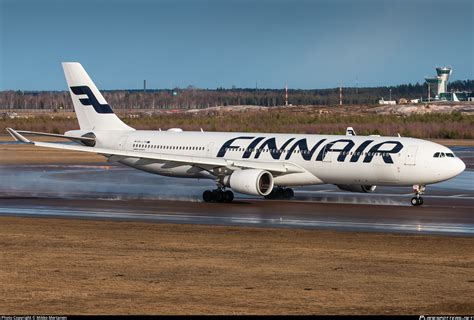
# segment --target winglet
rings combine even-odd
[[[19,141],[25,143],[29,143],[31,144],[32,142],[17,132],[11,128],[6,128],[6,129],[11,136],[17,141]]]
[[[346,136],[356,136],[356,134],[355,130],[351,127],[347,127],[346,130]]]

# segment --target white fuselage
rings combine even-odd
[[[465,165],[459,158],[455,157],[449,148],[429,141],[411,138],[367,136],[321,135],[218,132],[138,131],[95,131],[97,147],[140,152],[195,157],[217,158],[232,161],[250,160],[256,162],[282,162],[301,167],[302,172],[274,176],[274,183],[278,186],[296,186],[316,184],[380,185],[390,185],[407,186],[417,184],[432,184],[452,178],[465,170]],[[196,165],[174,164],[139,158],[126,157],[117,160],[121,163],[138,169],[157,174],[178,177],[216,179],[216,174]],[[437,153],[444,153],[444,157],[433,157]]]

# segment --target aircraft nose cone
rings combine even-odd
[[[465,164],[461,159],[457,158],[456,160],[457,160],[455,164],[454,165],[453,172],[454,176],[456,176],[460,174],[466,169],[466,165]]]
[[[461,160],[462,159],[456,158],[452,165],[452,166],[449,171],[451,172],[451,177],[453,178],[458,175],[462,173],[466,168],[466,164]]]

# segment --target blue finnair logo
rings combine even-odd
[[[403,148],[403,144],[398,141],[386,141],[374,144],[366,152],[366,148],[375,140],[366,140],[356,147],[355,142],[351,139],[347,138],[330,141],[326,139],[321,139],[314,144],[309,146],[306,138],[300,139],[290,138],[277,147],[276,137],[239,136],[229,140],[224,143],[219,150],[216,156],[220,158],[224,157],[228,151],[239,151],[243,150],[242,158],[247,159],[252,157],[256,159],[260,157],[261,153],[265,151],[269,153],[273,159],[277,160],[283,157],[287,161],[293,156],[297,154],[306,161],[311,161],[316,154],[315,161],[323,161],[328,153],[337,153],[337,162],[345,162],[347,158],[350,163],[358,162],[361,158],[363,163],[371,163],[376,154],[381,155],[383,161],[387,164],[394,164],[392,156],[400,152]],[[319,152],[316,151],[319,147]]]
[[[79,100],[84,106],[88,106],[92,105],[96,112],[104,114],[109,113],[113,113],[112,109],[111,108],[108,104],[100,104],[90,88],[87,86],[72,86],[74,87],[70,87],[71,91],[76,95],[85,95],[88,97],[86,98],[80,98]]]

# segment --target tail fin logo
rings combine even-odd
[[[112,109],[111,108],[108,104],[100,104],[90,88],[87,86],[73,86],[69,88],[71,89],[71,91],[76,95],[85,95],[88,97],[86,98],[80,98],[79,100],[84,106],[88,106],[92,105],[96,112],[99,113],[104,114],[109,113],[113,113]]]

